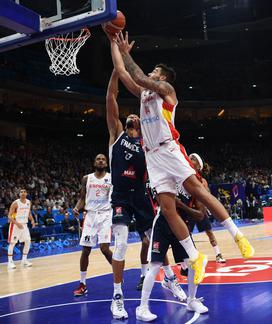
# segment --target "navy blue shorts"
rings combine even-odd
[[[125,192],[119,192],[113,191],[111,204],[113,209],[113,216],[112,220],[113,224],[117,224],[121,223],[129,226],[134,216],[136,223],[136,230],[142,235],[147,230],[151,228],[155,215],[155,211],[150,197],[144,188],[142,189],[132,190]]]
[[[189,257],[185,250],[173,233],[170,228],[167,222],[161,213],[156,219],[153,226],[151,237],[150,247],[151,257],[151,262],[163,262],[167,253],[170,245],[171,247],[175,262],[178,263],[182,262],[185,259],[189,258]]]
[[[202,220],[197,222],[195,221],[190,222],[191,233],[193,230],[195,225],[196,225],[199,232],[210,231],[212,228],[211,223],[207,215],[206,214]]]

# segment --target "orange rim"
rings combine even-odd
[[[48,38],[48,40],[64,41],[65,42],[79,41],[86,38],[87,36],[88,38],[91,34],[90,30],[87,28],[85,28],[81,29],[87,33],[84,36],[72,38],[55,37]]]

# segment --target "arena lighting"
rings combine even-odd
[[[85,122],[84,118],[83,120],[82,118],[82,122]]]
[[[217,116],[220,117],[224,114],[225,110],[223,108],[218,114]]]
[[[20,114],[23,114],[23,111],[20,111]]]
[[[191,86],[189,86],[189,89],[193,89],[193,87]]]
[[[199,136],[198,139],[200,140],[204,140],[204,136]]]
[[[77,134],[77,137],[83,137],[85,135],[81,134]]]
[[[255,88],[258,86],[255,84],[253,84],[252,87]]]
[[[261,134],[259,134],[259,138],[262,138],[264,136]]]

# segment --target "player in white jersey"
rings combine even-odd
[[[198,180],[194,169],[189,159],[183,146],[178,142],[179,134],[174,125],[174,116],[176,107],[178,103],[175,90],[171,84],[175,79],[175,71],[164,64],[157,65],[147,77],[131,57],[130,52],[134,42],[129,43],[127,32],[125,38],[121,32],[116,37],[115,41],[120,51],[112,51],[112,58],[116,70],[120,73],[124,65],[131,78],[135,81],[138,86],[138,92],[134,90],[141,99],[140,115],[141,123],[141,128],[146,155],[146,160],[151,186],[155,188],[157,192],[157,199],[160,205],[162,212],[166,219],[171,229],[188,254],[190,259],[190,263],[195,273],[195,283],[198,284],[203,280],[207,261],[207,257],[197,251],[190,237],[187,226],[177,213],[175,203],[175,199],[177,191],[177,186],[183,186],[185,190],[206,206],[222,223],[229,231],[237,243],[244,258],[248,258],[254,256],[254,250],[247,240],[242,234],[229,216],[223,205],[213,196],[210,194]]]
[[[86,280],[87,271],[91,249],[98,243],[101,251],[109,263],[111,264],[112,260],[112,253],[109,248],[111,240],[111,232],[112,220],[110,200],[111,191],[112,187],[111,176],[107,171],[107,157],[103,154],[99,154],[95,157],[94,164],[95,172],[84,176],[82,180],[82,187],[80,197],[73,211],[75,216],[78,216],[80,210],[85,209],[87,213],[84,220],[80,244],[83,248],[80,260],[80,283],[78,288],[74,292],[74,296],[81,296],[87,293]]]
[[[27,195],[27,191],[22,188],[19,194],[20,198],[16,200],[11,204],[8,215],[10,223],[9,228],[8,243],[9,241],[8,254],[8,269],[14,269],[17,267],[13,261],[13,251],[15,246],[17,242],[24,242],[23,255],[21,265],[27,267],[31,267],[32,263],[27,260],[27,256],[30,248],[31,239],[29,230],[27,224],[29,218],[33,227],[35,227],[35,223],[31,213],[31,204],[30,200],[26,199]]]

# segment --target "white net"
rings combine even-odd
[[[65,75],[67,76],[80,73],[80,71],[77,67],[77,55],[80,49],[85,43],[87,39],[91,36],[89,29],[85,28],[79,32],[75,33],[69,33],[50,38],[45,41],[45,46],[51,61],[50,71],[56,75]]]

